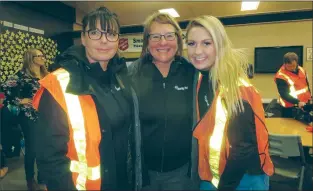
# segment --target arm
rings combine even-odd
[[[70,169],[70,159],[66,157],[67,151],[67,143],[69,140],[69,132],[66,114],[61,107],[48,92],[45,90],[43,94],[38,108],[39,114],[39,118],[35,127],[36,149],[36,158],[38,169],[42,176],[47,186],[48,190],[76,190],[72,180],[72,175]]]
[[[276,83],[277,85],[278,91],[281,97],[285,100],[293,104],[298,104],[299,102],[299,100],[294,98],[288,94],[290,93],[289,86],[285,80],[280,79],[276,79]]]
[[[229,151],[229,156],[223,173],[221,176],[218,188],[220,190],[235,190],[239,184],[243,176],[251,167],[253,168],[256,163],[260,163],[259,161],[258,150],[253,110],[247,102],[243,101],[244,107],[244,112],[239,114],[230,121],[227,133],[230,146]]]

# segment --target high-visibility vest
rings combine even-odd
[[[95,104],[91,96],[87,95],[78,96],[70,93],[66,93],[66,88],[70,79],[69,74],[65,69],[60,69],[52,73],[51,73],[41,80],[39,82],[41,86],[33,100],[34,109],[38,109],[40,100],[44,89],[46,89],[67,114],[69,130],[69,141],[67,145],[68,149],[67,157],[71,160],[69,170],[71,171],[74,184],[78,190],[100,190],[101,186],[100,161],[99,145],[101,140],[100,126],[99,123],[98,116]],[[59,119],[51,119],[55,121]]]
[[[199,151],[199,164],[198,169],[199,175],[202,180],[210,181],[216,187],[218,187],[220,178],[226,165],[230,150],[230,147],[227,136],[227,130],[229,121],[229,117],[222,101],[222,96],[220,92],[218,92],[214,99],[209,110],[199,122],[194,131],[193,136],[198,139]],[[265,126],[265,120],[263,107],[261,101],[261,97],[253,87],[243,80],[241,80],[240,90],[242,99],[247,101],[251,106],[253,110],[255,118],[256,133],[260,163],[260,167],[268,176],[272,175],[274,171],[274,167],[270,157],[268,149],[269,145],[268,140],[268,133]],[[198,95],[199,86],[196,90]],[[201,77],[198,84],[201,84]]]
[[[289,95],[296,99],[300,100],[302,102],[307,102],[310,100],[311,96],[308,85],[306,79],[306,75],[304,69],[300,66],[298,66],[299,70],[299,71],[298,75],[291,72],[285,69],[285,66],[283,65],[276,74],[274,79],[276,83],[276,79],[281,79],[287,82],[289,86]],[[295,105],[285,100],[280,96],[279,95],[278,101],[280,105],[286,108],[292,107]]]

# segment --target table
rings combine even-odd
[[[268,131],[271,134],[291,135],[300,135],[302,140],[302,145],[305,146],[309,147],[313,147],[313,143],[312,137],[313,133],[311,132],[307,132],[306,129],[307,125],[301,122],[291,118],[266,118],[265,121]]]

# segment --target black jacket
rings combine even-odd
[[[99,146],[101,167],[101,190],[141,189],[141,183],[138,177],[141,177],[140,171],[135,169],[140,166],[135,163],[135,152],[138,152],[135,147],[136,141],[134,135],[135,127],[139,127],[138,108],[135,94],[128,82],[130,81],[127,76],[127,69],[125,61],[116,56],[110,60],[106,72],[103,71],[99,63],[90,64],[86,58],[85,48],[82,46],[73,46],[57,58],[55,62],[70,73],[70,80],[66,91],[75,95],[91,95],[96,106],[101,130],[101,141]],[[49,190],[75,190],[70,169],[70,159],[66,157],[67,151],[67,143],[69,140],[69,133],[68,120],[65,112],[57,102],[53,98],[49,92],[45,90],[41,98],[39,106],[39,118],[37,126],[35,128],[37,162],[38,168]]]
[[[143,153],[146,167],[150,170],[165,172],[174,170],[182,166],[190,161],[192,129],[192,87],[194,72],[194,67],[188,61],[181,57],[175,57],[175,59],[171,64],[170,70],[168,76],[164,78],[156,67],[152,62],[152,57],[149,55],[144,58],[136,61],[130,66],[135,89],[137,93],[139,101],[141,126],[143,145]]]

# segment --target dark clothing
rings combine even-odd
[[[244,101],[243,100],[244,112],[239,113],[237,116],[231,118],[229,122],[227,134],[228,139],[230,147],[229,154],[225,168],[219,182],[219,190],[234,190],[239,185],[240,181],[245,173],[252,175],[264,174],[260,166],[260,159],[259,157],[255,123],[255,116],[253,110],[248,102]],[[210,80],[208,83],[206,75],[204,75],[200,87],[198,101],[199,99],[199,107],[204,109],[199,109],[200,113],[200,116],[204,116],[207,111],[211,105],[214,96],[212,88]],[[206,95],[208,95],[208,101],[204,101]],[[207,89],[207,94],[203,93]]]
[[[101,133],[101,141],[99,146],[101,174],[101,190],[110,190],[135,189],[135,180],[138,181],[135,175],[134,162],[132,158],[134,154],[130,152],[130,148],[135,141],[131,139],[130,134],[135,126],[134,123],[138,126],[139,122],[134,119],[135,108],[133,99],[135,99],[131,93],[131,88],[128,84],[126,64],[124,60],[117,57],[112,58],[108,64],[107,71],[103,71],[99,63],[89,63],[86,57],[85,48],[82,46],[73,46],[55,60],[70,74],[70,80],[66,91],[75,95],[91,95],[96,107],[98,115]],[[45,90],[40,101],[39,108],[39,120],[36,130],[37,140],[37,159],[38,167],[42,172],[45,183],[46,182],[48,190],[75,190],[70,169],[70,159],[66,156],[68,148],[66,146],[69,139],[69,132],[68,121],[66,113],[50,94]],[[136,184],[136,189],[141,185]]]
[[[277,78],[276,81],[277,86],[278,90],[279,93],[282,98],[287,101],[293,104],[298,104],[299,102],[299,100],[293,97],[289,94],[290,92],[289,86],[287,82],[285,80]]]
[[[140,117],[142,129],[144,155],[145,163],[148,169],[159,172],[168,172],[179,168],[190,162],[192,127],[192,112],[190,112],[192,105],[192,88],[194,69],[192,65],[187,62],[183,57],[176,57],[171,64],[170,69],[167,77],[163,77],[157,68],[152,62],[151,56],[146,56],[145,58],[135,61],[131,67],[135,68],[135,72],[133,72],[133,79],[135,88],[139,99],[140,113]]]
[[[19,117],[12,114],[7,107],[4,106],[1,110],[1,142],[3,150],[3,151],[8,158],[20,155],[20,151],[21,147],[20,143],[21,137],[21,132],[19,126]],[[12,150],[12,145],[14,148],[14,150]]]
[[[20,114],[24,115],[30,119],[35,121],[37,118],[37,113],[33,108],[32,106],[26,105],[20,105],[19,103],[21,99],[26,98],[32,99],[35,93],[36,93],[40,86],[38,81],[39,79],[33,77],[25,72],[26,71],[21,70],[14,75],[10,76],[4,84],[2,84],[2,89],[4,92],[6,97],[4,101],[4,106],[10,105],[15,106],[19,108],[21,112]]]
[[[212,83],[210,83],[209,78],[209,72],[201,72],[203,76],[202,79],[201,86],[200,86],[198,95],[199,107],[200,118],[202,118],[208,110],[214,98]]]
[[[25,116],[24,115],[20,115],[19,119],[22,130],[24,137],[25,143],[25,147],[24,166],[25,172],[27,181],[31,181],[34,179],[35,171],[34,172],[35,166],[35,161],[36,157],[35,153],[34,136],[33,138],[34,132],[35,121],[31,120]],[[36,174],[38,175],[37,178],[38,182],[41,182],[41,176],[39,172]]]
[[[150,190],[154,191],[159,190],[194,190],[196,189],[190,179],[186,175],[188,172],[189,164],[185,164],[185,165],[179,168],[169,172],[165,172],[149,171],[149,175],[151,184],[150,185],[143,188],[143,190]]]

